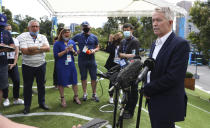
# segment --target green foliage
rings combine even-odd
[[[141,43],[142,46],[140,46],[147,49],[148,47],[149,49],[152,43],[155,39],[156,37],[153,32],[152,23],[152,18],[150,17],[143,17],[139,20],[141,21],[141,26],[137,29],[139,36],[138,38]]]
[[[3,12],[6,16],[8,21],[6,22],[12,26],[13,31],[19,32],[19,27],[18,26],[14,21],[13,23],[12,13],[9,9],[5,9],[4,5],[3,7],[2,5],[2,10]]]
[[[193,74],[190,72],[186,72],[186,74],[185,78],[193,78]]]
[[[190,39],[193,44],[196,44],[197,48],[202,51],[205,56],[206,60],[207,59],[209,58],[209,54],[208,50],[210,49],[210,5],[209,7],[210,2],[208,3],[202,3],[198,1],[194,3],[194,5],[190,10],[190,15],[191,17],[190,22],[194,23],[200,31],[200,32],[196,34],[194,33],[190,33],[188,37],[188,39]]]

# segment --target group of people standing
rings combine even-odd
[[[187,64],[189,55],[189,46],[187,41],[181,38],[176,36],[172,30],[173,22],[173,13],[169,7],[163,7],[159,8],[157,7],[152,15],[152,22],[154,34],[158,36],[157,40],[153,42],[149,56],[155,60],[155,66],[151,71],[147,73],[144,90],[144,94],[146,99],[146,105],[148,105],[149,114],[152,128],[175,128],[175,122],[184,120],[186,113],[187,99],[184,88],[184,79],[187,68]],[[66,103],[64,95],[64,87],[71,84],[74,92],[73,100],[78,104],[82,104],[78,97],[78,91],[77,82],[78,82],[74,56],[78,55],[78,62],[83,90],[83,95],[82,100],[86,101],[88,97],[87,90],[87,73],[89,72],[91,78],[92,94],[92,99],[99,103],[99,99],[96,93],[96,78],[97,66],[94,55],[99,49],[99,43],[97,37],[90,32],[90,24],[86,21],[81,24],[82,32],[70,39],[70,30],[65,28],[59,33],[58,38],[53,47],[53,51],[55,59],[55,69],[57,72],[57,83],[60,95],[62,107],[66,107]],[[45,77],[46,69],[45,52],[49,52],[50,48],[46,37],[39,33],[39,21],[33,20],[28,23],[28,28],[29,32],[25,32],[18,36],[17,38],[20,44],[20,49],[22,53],[22,70],[24,86],[24,109],[23,113],[26,114],[30,112],[31,101],[32,97],[32,87],[35,76],[38,89],[38,99],[39,107],[48,111],[49,107],[45,103]],[[140,43],[137,38],[133,36],[134,27],[130,24],[123,24],[123,37],[121,33],[114,34],[113,39],[111,35],[110,37],[107,50],[110,54],[105,66],[108,70],[115,65],[125,66],[125,61],[139,55]],[[123,119],[129,119],[133,117],[138,98],[138,86],[132,81],[128,93],[128,98],[123,115]],[[5,49],[0,49],[0,103],[2,98],[2,90],[8,87],[8,62]],[[8,31],[4,29],[6,25],[6,18],[4,15],[0,15],[0,19],[1,45],[8,45],[15,48],[11,35]],[[110,94],[110,103],[113,103],[113,91]],[[14,57],[14,62],[10,64],[10,67],[14,67],[17,62]],[[78,42],[79,49],[77,50],[75,42]],[[18,101],[18,93],[14,98]],[[109,87],[113,86],[111,82]]]
[[[96,81],[97,65],[96,63],[94,54],[99,50],[99,46],[97,37],[93,34],[90,31],[90,26],[88,22],[84,21],[81,25],[83,32],[76,35],[71,39],[70,38],[70,29],[68,28],[63,28],[60,32],[58,36],[58,40],[55,43],[53,47],[53,51],[55,59],[55,68],[57,76],[57,84],[60,94],[62,107],[66,107],[66,101],[64,95],[64,87],[71,85],[74,92],[74,94],[73,101],[78,104],[82,104],[78,97],[77,77],[77,73],[75,65],[75,61],[74,56],[78,56],[78,62],[83,90],[83,96],[82,100],[85,101],[87,100],[87,73],[89,72],[90,74],[92,90],[92,99],[97,102],[99,102],[99,99],[96,93]],[[76,43],[74,42],[78,42],[78,46],[79,48],[77,51]]]

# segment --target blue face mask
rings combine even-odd
[[[131,32],[129,31],[124,31],[123,33],[125,38],[129,38],[131,36]]]
[[[39,32],[39,31],[35,32],[30,32],[30,35],[33,36],[37,36]]]

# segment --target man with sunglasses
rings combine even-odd
[[[17,38],[20,43],[20,49],[22,53],[22,70],[24,86],[24,105],[25,107],[23,113],[26,114],[30,112],[31,101],[32,97],[32,87],[34,79],[35,76],[36,78],[37,85],[38,91],[38,99],[39,107],[45,110],[49,110],[49,108],[45,103],[45,79],[46,69],[45,52],[49,52],[50,50],[49,43],[45,35],[39,34],[39,22],[35,20],[31,20],[28,24],[28,28],[29,32],[25,32],[18,36]]]

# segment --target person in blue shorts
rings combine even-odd
[[[92,99],[97,102],[99,102],[99,99],[96,94],[96,85],[97,85],[96,81],[97,65],[95,59],[95,54],[98,50],[99,52],[99,46],[98,39],[95,35],[90,32],[90,25],[87,21],[83,21],[81,25],[83,32],[76,35],[71,39],[78,43],[79,48],[78,52],[79,56],[78,57],[78,62],[81,78],[83,90],[83,101],[86,101],[87,99],[87,74],[88,70],[91,78],[92,93]]]
[[[75,42],[72,40],[70,40],[70,30],[68,29],[62,29],[58,37],[58,41],[56,41],[53,48],[54,56],[56,60],[56,64],[57,80],[58,87],[61,99],[61,105],[62,107],[66,107],[66,102],[64,96],[64,87],[66,87],[69,85],[73,85],[72,88],[74,92],[74,96],[73,101],[77,103],[77,104],[81,104],[81,103],[78,97],[77,77],[77,73],[74,61],[74,56],[77,55],[77,51]]]

